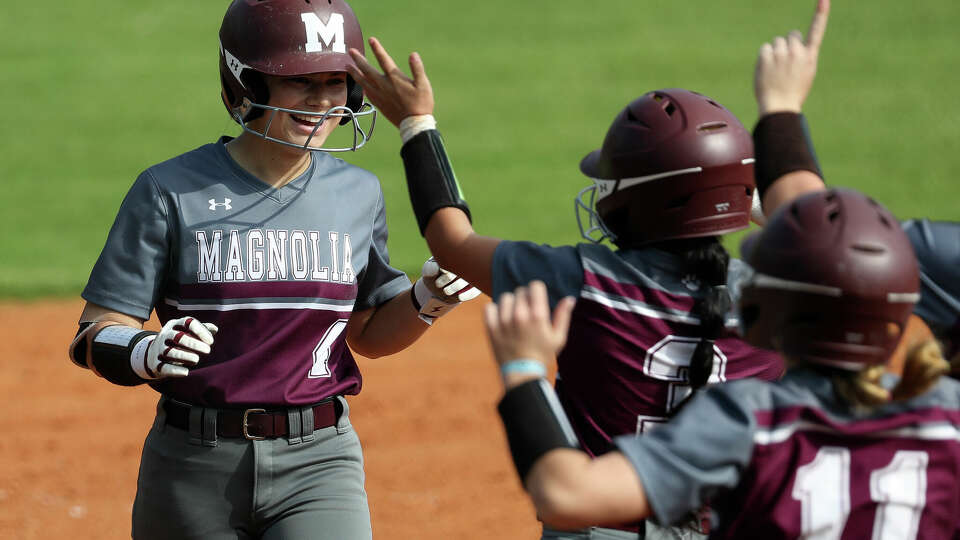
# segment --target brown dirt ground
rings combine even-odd
[[[526,539],[539,537],[540,527],[515,475],[495,409],[500,389],[480,319],[483,299],[463,305],[440,322],[416,344],[401,354],[374,360],[359,358],[364,375],[363,393],[351,399],[351,416],[365,449],[367,480],[375,538],[384,539],[418,539],[479,538]],[[125,388],[112,385],[71,364],[65,355],[82,305],[79,301],[0,303],[0,355],[4,360],[0,374],[0,539],[98,539],[129,538],[130,516],[143,440],[153,417],[157,394],[148,387]]]

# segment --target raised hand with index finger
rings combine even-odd
[[[819,0],[805,39],[799,31],[795,30],[784,36],[779,36],[761,46],[757,60],[754,81],[755,91],[760,116],[777,112],[800,112],[803,104],[811,89],[816,72],[819,51],[826,28],[830,5],[828,0]]]

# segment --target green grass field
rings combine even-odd
[[[814,1],[646,1],[554,2],[357,0],[353,4],[366,34],[378,36],[398,58],[415,49],[423,56],[437,96],[436,114],[480,233],[556,244],[578,241],[573,212],[573,195],[588,182],[576,168],[582,156],[599,145],[610,121],[629,100],[652,88],[679,86],[703,92],[726,104],[750,128],[756,119],[752,90],[753,61],[762,42],[795,28],[806,30]],[[181,0],[146,2],[104,0],[94,3],[63,2],[42,7],[28,2],[8,2],[0,16],[0,57],[4,66],[0,97],[6,108],[0,127],[0,175],[4,188],[0,209],[0,298],[78,294],[87,278],[123,196],[136,175],[147,166],[236,131],[220,104],[217,65],[217,33],[226,2]],[[806,109],[828,183],[866,189],[903,217],[960,218],[960,150],[960,101],[957,97],[960,5],[950,0],[852,2],[835,0],[822,53],[818,78]],[[406,198],[396,130],[383,120],[369,146],[344,158],[379,174],[387,199],[393,264],[415,275],[427,253]]]

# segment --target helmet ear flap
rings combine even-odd
[[[269,101],[269,90],[263,76],[259,73],[251,69],[244,71],[241,75],[241,80],[252,96],[252,102],[266,105]],[[244,117],[244,122],[249,122],[263,115],[264,110],[257,107],[251,107]]]
[[[349,75],[347,75],[347,96],[346,105],[352,112],[357,113],[362,105],[363,97],[363,89],[361,85],[357,84],[355,80]],[[344,125],[352,121],[351,117],[346,116],[340,119],[339,125]]]

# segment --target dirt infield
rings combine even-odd
[[[515,476],[495,410],[499,387],[479,318],[483,300],[466,304],[438,323],[424,339],[400,355],[373,360],[359,359],[365,380],[362,394],[351,399],[351,417],[365,448],[367,480],[375,539],[420,539],[479,538],[526,539],[538,537],[540,528]],[[130,516],[142,443],[153,417],[157,394],[147,387],[119,388],[69,364],[65,350],[75,331],[81,302],[0,303],[0,355],[4,360],[0,374],[0,539],[96,539],[129,538]]]

